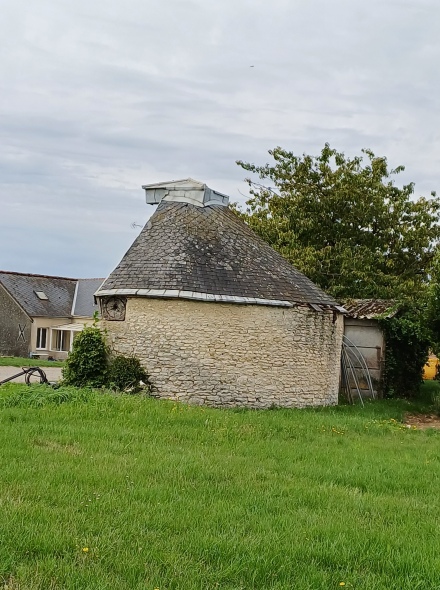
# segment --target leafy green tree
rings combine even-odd
[[[427,284],[436,244],[440,237],[440,201],[432,191],[430,199],[414,199],[414,186],[412,182],[399,189],[392,179],[404,170],[403,165],[390,170],[385,157],[376,157],[372,151],[363,149],[363,156],[349,158],[325,144],[319,156],[297,155],[278,147],[268,152],[275,162],[261,166],[241,161],[236,162],[245,170],[258,175],[262,183],[247,178],[251,194],[246,211],[238,212],[251,227],[293,264],[326,291],[339,298],[358,297],[397,298],[417,295]]]
[[[431,347],[434,353],[438,356],[440,356],[440,250],[438,250],[431,265],[430,278],[428,293],[426,298],[427,302],[427,324],[431,333]]]

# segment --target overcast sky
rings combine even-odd
[[[295,152],[318,154],[325,142],[353,157],[365,146],[388,158],[390,166],[406,165],[402,181],[415,181],[417,195],[429,196],[430,190],[440,190],[440,81],[439,0],[179,0],[3,0],[0,30],[0,269],[78,277],[104,277],[115,267],[140,230],[130,224],[143,225],[155,209],[146,204],[141,184],[191,177],[204,181],[211,187],[243,202],[245,172],[234,163],[238,159],[262,164],[270,159],[266,151],[278,145]]]

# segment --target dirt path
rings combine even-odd
[[[415,427],[418,429],[427,429],[429,428],[440,429],[440,416],[433,414],[406,414],[405,419],[405,424],[409,426]]]
[[[62,367],[43,367],[42,369],[50,382],[57,381],[61,379],[61,375]],[[0,366],[0,381],[20,372],[23,370],[19,367],[4,366]],[[21,383],[25,382],[25,377],[24,375],[19,378],[13,380],[12,383]],[[33,379],[34,382],[37,379]]]

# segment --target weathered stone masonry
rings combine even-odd
[[[32,320],[19,306],[0,284],[0,355],[27,356],[29,351]]]
[[[285,307],[212,303],[172,299],[132,298],[128,297],[125,322],[103,322],[109,329],[110,346],[118,353],[136,355],[151,375],[152,384],[160,397],[192,403],[221,407],[244,406],[253,408],[284,407],[299,407],[336,404],[338,399],[339,361],[343,329],[343,316],[329,310],[319,313],[305,306]]]

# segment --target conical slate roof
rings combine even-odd
[[[227,207],[220,205],[197,206],[189,203],[162,201],[119,264],[99,289],[96,296],[119,295],[133,295],[151,297],[178,297],[214,301],[276,305],[304,304],[339,307],[337,303],[290,264],[257,235]]]

